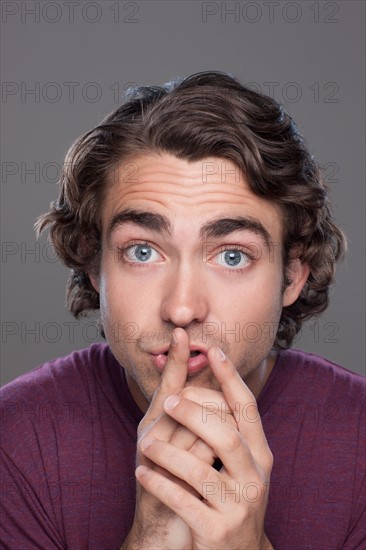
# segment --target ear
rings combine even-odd
[[[286,288],[283,294],[283,307],[288,306],[294,303],[299,296],[307,280],[310,273],[310,269],[307,263],[303,263],[298,259],[293,259],[295,260],[290,260],[290,262],[286,269],[287,277],[291,282]]]
[[[90,272],[88,272],[88,275],[91,283],[93,287],[96,291],[98,294],[99,292],[99,281],[98,277],[94,274]]]

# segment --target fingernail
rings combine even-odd
[[[175,335],[173,331],[171,343],[174,345],[176,345],[180,342],[179,341]]]
[[[147,473],[148,473],[149,469],[146,467],[142,465],[140,465],[136,468],[135,473],[136,477],[138,477],[142,476]]]
[[[176,395],[171,395],[164,401],[164,405],[165,409],[170,410],[171,410],[176,407],[180,400],[180,397]]]
[[[226,359],[226,355],[224,353],[221,349],[222,348],[216,347],[216,358],[221,361],[224,361]]]
[[[140,447],[142,451],[144,451],[154,442],[154,438],[148,436],[144,438],[143,438],[140,444]]]

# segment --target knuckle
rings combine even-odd
[[[232,539],[232,525],[226,522],[228,521],[220,522],[218,525],[217,522],[212,521],[209,527],[208,533],[210,534],[210,538],[215,544],[215,548],[227,548],[227,541]]]
[[[142,421],[141,421],[138,426],[137,429],[137,438],[139,439],[143,433],[145,429],[146,425],[146,423]]]
[[[211,468],[207,463],[197,460],[192,465],[188,467],[186,472],[187,480],[195,480],[200,482],[204,482],[209,481]]]
[[[268,446],[267,452],[263,454],[262,462],[262,466],[265,473],[265,474],[269,475],[272,471],[273,466],[274,462],[274,457],[272,452],[270,448]]]
[[[166,494],[167,492],[166,483],[163,481],[159,481],[161,480],[154,482],[154,487],[158,495],[159,494]]]
[[[169,498],[170,502],[173,506],[177,508],[182,505],[182,500],[184,503],[184,498],[186,494],[184,490],[179,486],[178,485],[174,491],[169,491]]]
[[[202,439],[199,438],[194,441],[194,443],[190,449],[190,452],[205,462],[210,462],[213,458],[213,450]]]
[[[267,457],[269,469],[272,470],[272,469],[274,462],[274,456],[269,447],[268,450],[268,459]]]
[[[140,438],[148,432],[150,431],[149,428],[151,429],[152,424],[143,419],[138,425],[137,430],[137,435],[138,439]]]
[[[228,525],[224,524],[221,531],[220,535],[219,540],[220,545],[225,544],[225,541],[229,538],[231,533]]]
[[[227,434],[225,438],[224,443],[226,450],[233,453],[237,452],[239,449],[243,447],[244,443],[243,439],[240,433],[234,428],[231,428],[233,429],[227,431]]]
[[[184,398],[192,400],[195,400],[195,397],[197,397],[197,392],[193,387],[185,386],[180,393]]]
[[[226,413],[223,417],[222,415],[222,420],[223,422],[227,422],[237,430],[238,429],[238,425],[235,419],[233,414],[230,414]]]
[[[250,489],[250,487],[257,488],[260,492],[261,493],[263,491],[264,485],[263,479],[259,472],[256,472],[258,473],[252,475],[248,486]]]

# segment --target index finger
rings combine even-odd
[[[188,369],[188,362],[190,354],[190,345],[188,335],[184,329],[177,328],[173,330],[172,338],[168,352],[168,358],[162,373],[160,383],[155,393],[145,417],[148,422],[152,422],[164,411],[163,407],[163,403],[166,397],[172,393],[179,393],[185,386]]]

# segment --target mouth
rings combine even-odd
[[[198,350],[194,350],[190,352],[190,357],[195,357],[201,354],[203,354]],[[168,356],[168,352],[164,352],[163,355]]]
[[[195,345],[191,345],[190,348],[190,357],[194,357],[199,355],[200,354],[201,354],[207,357],[207,352],[208,350],[202,347]],[[157,348],[157,349],[150,352],[153,355],[163,355],[167,356],[169,351],[169,346],[163,346],[165,347]]]
[[[203,349],[198,349],[193,346],[191,347],[194,348],[190,350],[190,355],[188,361],[188,365],[187,374],[190,375],[200,371],[207,367],[208,365],[207,351]],[[168,349],[158,350],[151,354],[152,360],[154,364],[159,371],[163,371],[167,361],[168,355]]]

